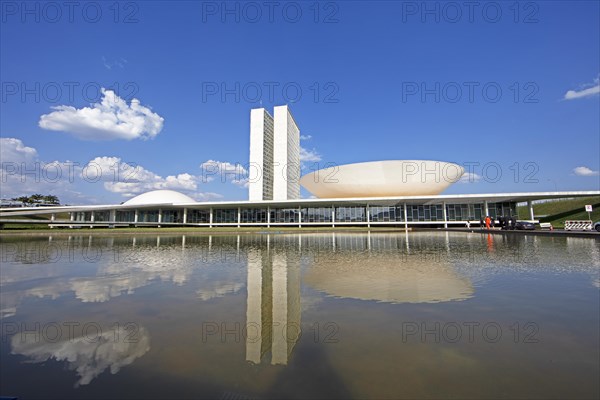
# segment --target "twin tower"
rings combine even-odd
[[[275,107],[272,117],[265,108],[252,109],[250,117],[250,166],[258,169],[258,176],[250,180],[249,187],[249,201],[255,201],[272,200],[277,201],[298,199],[300,195],[300,131],[287,105]]]

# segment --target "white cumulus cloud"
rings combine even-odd
[[[25,145],[19,138],[0,138],[0,154],[1,194],[2,198],[11,198],[38,193],[57,195],[61,201],[71,203],[84,201],[89,202],[88,198],[80,192],[74,189],[71,184],[79,172],[77,164],[70,161],[55,161],[47,162],[40,160],[36,149]]]
[[[223,198],[224,196],[220,194],[212,192],[200,192],[196,193],[190,194],[190,198],[191,197],[198,201],[214,201]]]
[[[123,161],[117,157],[96,157],[88,163],[86,179],[93,181],[97,179],[93,174],[98,173],[95,171],[100,171],[105,189],[114,193],[119,193],[125,196],[133,196],[148,191],[162,189],[168,189],[189,192],[195,191],[198,185],[199,177],[186,173],[164,177],[146,169],[144,167]]]
[[[3,163],[7,163],[12,162],[16,163],[21,162],[27,162],[33,160],[37,158],[37,152],[34,148],[25,146],[21,140],[16,138],[0,138],[0,161]]]
[[[139,99],[132,99],[129,105],[113,91],[102,88],[102,99],[100,103],[95,103],[90,106],[79,109],[71,106],[61,105],[52,108],[56,111],[41,116],[39,122],[41,128],[49,130],[67,132],[82,140],[106,140],[123,139],[128,140],[153,138],[161,132],[165,119],[153,111],[148,107],[141,105]]]
[[[303,147],[300,147],[300,161],[303,162],[316,162],[321,161],[322,157],[321,156],[315,149],[309,150]]]
[[[464,173],[458,182],[459,183],[467,183],[465,184],[472,183],[476,183],[480,181],[482,177],[479,175],[475,173]]]
[[[223,183],[230,182],[237,186],[244,188],[248,188],[248,178],[249,172],[245,167],[238,163],[232,164],[234,163],[213,160],[209,160],[200,164],[200,167],[202,171],[202,182],[210,182],[214,180],[218,180]]]
[[[596,95],[600,93],[600,79],[596,78],[592,84],[588,84],[584,85],[580,90],[570,90],[565,93],[564,98],[566,100],[571,100]]]
[[[62,204],[84,204],[97,202],[96,196],[86,193],[95,185],[102,186],[104,190],[127,198],[150,190],[169,189],[184,192],[199,201],[215,200],[224,196],[213,192],[197,192],[202,177],[185,172],[164,177],[135,163],[122,160],[118,157],[106,156],[96,157],[87,162],[63,161],[55,161],[47,162],[40,159],[35,148],[26,146],[19,138],[0,138],[1,163],[0,167],[1,179],[1,194],[3,198],[11,198],[34,193],[52,194],[58,196]]]
[[[595,171],[585,166],[580,166],[573,169],[573,173],[576,175],[581,176],[597,176],[599,175],[599,171]]]

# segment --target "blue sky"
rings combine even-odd
[[[2,2],[0,36],[2,171],[2,197],[51,192],[67,203],[113,203],[150,189],[167,188],[182,191],[200,200],[247,200],[244,178],[206,176],[201,164],[215,160],[223,170],[248,163],[250,108],[289,104],[301,129],[305,171],[326,165],[389,159],[432,159],[471,165],[472,179],[451,186],[446,193],[484,193],[559,190],[599,190],[600,161],[600,3],[596,1],[480,2],[471,9],[463,2],[176,2],[147,1],[127,2],[81,2],[72,9],[69,2]],[[136,165],[135,171],[122,164]]]

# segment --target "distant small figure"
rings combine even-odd
[[[470,229],[470,222],[468,219],[466,222],[466,228],[469,229]]]
[[[489,215],[487,217],[486,215],[485,221],[485,225],[487,230],[491,229],[490,228],[491,219]]]

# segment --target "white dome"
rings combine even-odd
[[[191,203],[195,202],[195,200],[186,195],[176,191],[170,190],[156,190],[154,191],[146,192],[130,199],[123,203],[123,205],[141,205],[164,204]]]
[[[441,161],[421,160],[385,160],[341,165],[319,170],[303,176],[300,180],[300,184],[318,198],[386,197],[428,195],[437,195],[451,185],[459,180],[464,173],[464,168],[456,164]]]

